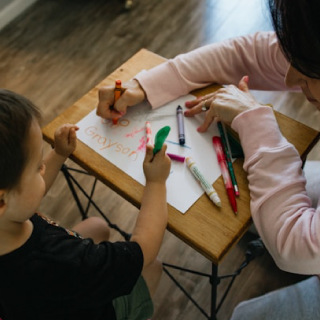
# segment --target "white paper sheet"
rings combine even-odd
[[[198,133],[197,128],[203,123],[204,113],[190,118],[184,117],[185,134],[186,142],[184,146],[179,146],[176,109],[179,104],[185,110],[185,101],[195,99],[193,95],[187,95],[169,103],[163,107],[153,110],[147,104],[143,104],[129,108],[126,115],[120,119],[116,125],[110,120],[102,119],[96,115],[96,109],[78,122],[79,130],[76,135],[81,141],[143,185],[145,185],[145,178],[143,172],[142,165],[145,154],[146,137],[145,132],[145,122],[150,121],[153,138],[159,129],[167,125],[172,128],[166,141],[168,153],[172,153],[187,157],[193,157],[199,168],[208,181],[212,184],[221,174],[212,142],[212,137],[219,134],[216,124],[212,124],[206,133]],[[204,192],[202,188],[184,163],[177,162],[172,160],[170,173],[167,183],[167,202],[184,214],[188,209]]]

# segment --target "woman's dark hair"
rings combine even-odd
[[[19,185],[20,179],[27,162],[28,156],[28,151],[26,146],[26,142],[29,136],[29,129],[33,120],[35,119],[40,121],[41,117],[41,113],[33,103],[26,98],[18,94],[8,90],[0,89],[0,189],[11,190]]]
[[[285,56],[292,66],[308,77],[320,79],[320,20],[319,16],[320,10],[320,0],[269,0],[269,6],[273,22],[274,28],[280,43],[280,46]]]

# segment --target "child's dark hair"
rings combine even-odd
[[[269,0],[269,5],[275,31],[277,35],[282,50],[285,56],[292,66],[305,75],[312,78],[320,79],[320,27],[319,16],[320,4],[319,0]]]
[[[27,162],[28,156],[28,152],[26,144],[29,134],[29,129],[33,120],[41,121],[41,114],[38,108],[30,101],[26,98],[18,94],[8,90],[0,89],[0,189],[11,190],[19,185],[20,179]]]

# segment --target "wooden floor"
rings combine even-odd
[[[0,86],[19,92],[34,101],[41,109],[44,115],[44,124],[48,123],[141,48],[146,48],[167,58],[193,49],[199,46],[238,35],[250,33],[259,30],[270,30],[271,27],[263,0],[134,0],[134,7],[129,13],[124,10],[124,1],[114,0],[76,0],[40,0],[0,32]],[[253,261],[240,275],[218,314],[218,319],[229,319],[233,308],[240,302],[302,279],[301,277],[282,272],[275,265],[266,252],[263,256]],[[171,281],[167,276],[163,275],[160,286],[155,298],[155,312],[153,320],[164,319],[199,320],[205,318]],[[81,219],[63,176],[61,174],[40,207],[41,211],[65,226],[70,227]],[[269,93],[255,93],[256,97],[262,102],[272,102],[277,110],[295,118],[319,130],[320,117],[315,108],[308,103],[301,94]],[[138,210],[98,182],[94,199],[112,221],[128,232],[132,230]],[[172,235],[167,231],[160,254],[161,259],[167,262],[209,273],[212,267],[207,260]],[[208,313],[210,309],[210,284],[206,278],[175,271],[174,273]],[[248,242],[255,237],[249,232],[234,248],[219,267],[219,275],[233,272],[242,263]],[[92,178],[75,174],[88,189],[93,182]],[[219,286],[218,300],[220,299],[228,281],[224,279]],[[112,233],[112,241],[121,239],[117,233]],[[317,160],[320,153],[315,151],[310,157]],[[93,207],[89,209],[90,215],[97,215]]]

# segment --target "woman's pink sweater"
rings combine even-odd
[[[238,132],[245,155],[244,169],[247,171],[251,196],[251,212],[256,227],[266,246],[280,268],[290,272],[305,274],[320,274],[320,208],[313,209],[305,188],[306,182],[301,168],[302,164],[298,152],[281,134],[271,108],[262,105],[262,107],[244,112],[235,118],[232,123],[232,128]],[[140,83],[145,91],[152,108],[156,108],[168,102],[197,88],[203,87],[212,83],[227,84],[237,84],[244,75],[248,75],[250,89],[263,90],[288,90],[284,83],[284,79],[288,64],[279,47],[276,36],[273,32],[259,32],[253,35],[232,39],[226,41],[205,46],[186,54],[180,55],[148,71],[143,71],[135,77]]]

